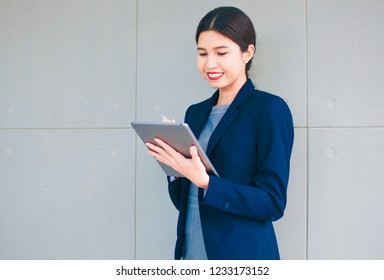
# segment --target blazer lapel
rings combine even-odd
[[[252,82],[248,80],[241,89],[233,101],[214,131],[213,132],[209,141],[206,153],[209,157],[218,141],[222,136],[233,121],[239,113],[239,109],[244,103],[249,96],[255,88]],[[205,120],[209,117],[206,115]]]
[[[199,138],[200,134],[206,123],[213,106],[217,103],[218,98],[219,94],[217,90],[210,98],[199,107],[198,114],[194,115],[194,118],[189,120],[188,123],[192,131],[197,139]]]

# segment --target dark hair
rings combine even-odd
[[[203,17],[199,24],[197,28],[195,39],[197,44],[201,32],[213,30],[220,33],[233,41],[240,46],[241,52],[246,52],[250,44],[254,45],[256,49],[256,35],[253,24],[249,17],[245,13],[239,9],[235,7],[225,6],[227,7],[218,7],[211,11]],[[251,66],[253,57],[246,65],[246,74],[248,78],[248,72]]]

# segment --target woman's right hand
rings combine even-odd
[[[162,122],[169,123],[176,123],[176,120],[174,119],[171,120],[166,117],[165,115],[161,114],[162,120]]]

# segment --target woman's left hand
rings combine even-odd
[[[198,154],[196,146],[191,146],[190,149],[191,158],[187,158],[174,149],[169,145],[160,139],[156,138],[155,141],[157,145],[147,142],[146,145],[149,148],[148,153],[152,155],[157,160],[171,167],[178,172],[183,175],[193,183],[197,186],[204,189],[208,188],[209,179],[209,175],[207,174],[206,169],[201,160]]]

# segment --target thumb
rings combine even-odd
[[[195,146],[191,146],[190,149],[190,153],[193,160],[200,160],[200,158],[198,154],[197,149]]]

